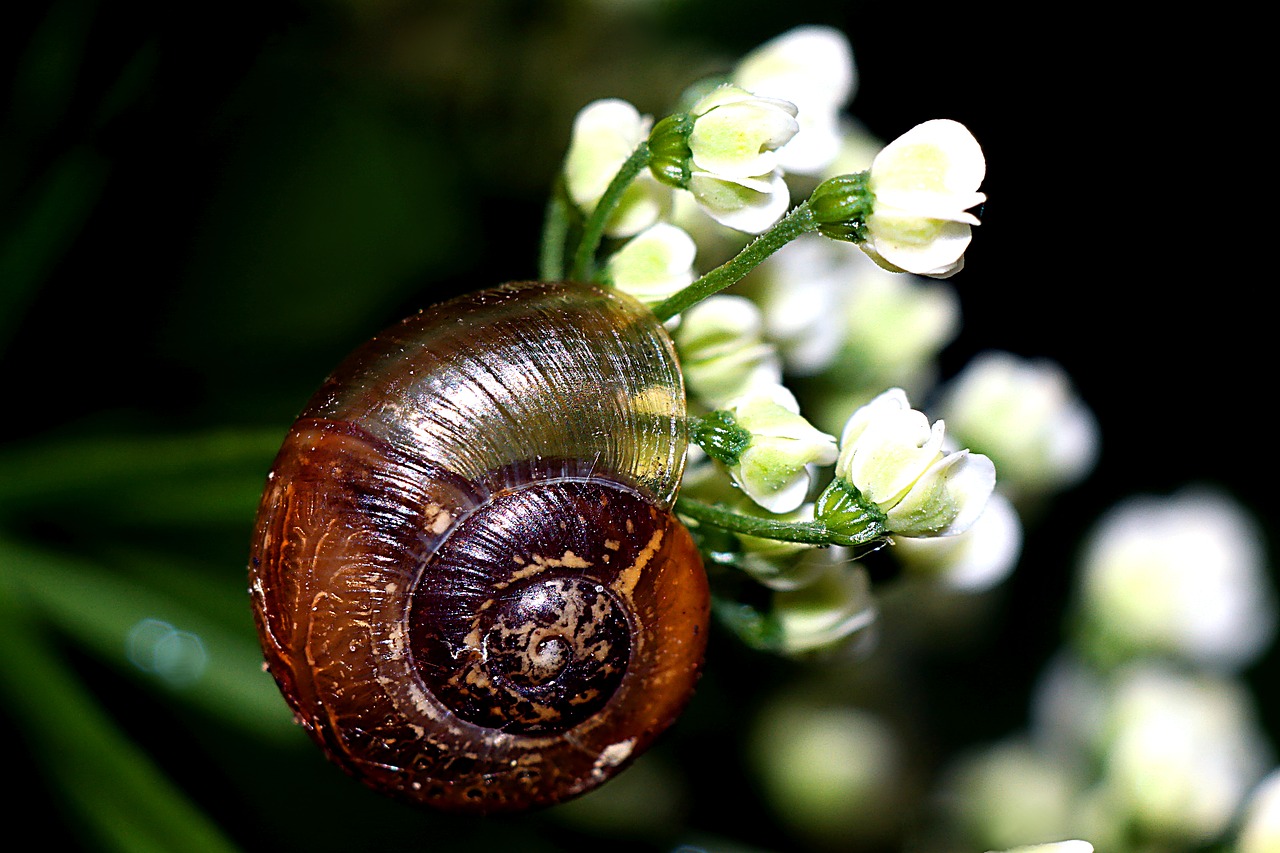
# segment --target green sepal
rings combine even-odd
[[[752,436],[751,432],[738,425],[733,415],[728,411],[716,410],[701,418],[697,418],[691,423],[690,436],[709,456],[729,466],[737,465],[742,454],[750,444]]]
[[[866,221],[874,207],[874,195],[868,186],[869,172],[864,171],[840,176],[825,181],[816,188],[810,198],[809,203],[818,232],[830,238],[853,243],[865,242],[866,237]]]
[[[666,185],[682,189],[687,188],[691,174],[691,161],[692,153],[689,142],[694,123],[694,116],[684,113],[678,113],[667,117],[658,122],[651,133],[648,141],[652,157],[649,166],[655,178]]]
[[[886,513],[876,504],[866,499],[856,487],[837,477],[820,495],[815,504],[815,519],[825,524],[835,544],[850,545],[865,544],[888,534]]]

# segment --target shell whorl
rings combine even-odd
[[[491,812],[555,802],[598,785],[638,753],[679,714],[692,688],[705,644],[708,594],[697,548],[670,511],[688,446],[683,387],[670,338],[645,307],[612,291],[584,284],[538,283],[509,285],[463,297],[407,319],[366,343],[337,369],[300,415],[275,462],[261,506],[251,562],[251,590],[268,665],[303,725],[338,764],[377,789],[445,807]]]

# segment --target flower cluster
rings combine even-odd
[[[690,461],[674,511],[687,522],[715,577],[732,577],[714,591],[718,618],[753,648],[816,659],[835,648],[868,648],[895,606],[929,613],[931,604],[978,601],[1015,569],[1032,510],[1089,475],[1099,456],[1098,422],[1059,364],[1002,352],[984,352],[947,379],[939,355],[960,329],[960,295],[947,279],[961,271],[985,202],[986,155],[970,130],[952,119],[925,120],[883,145],[843,112],[859,80],[847,39],[832,28],[805,25],[766,42],[720,76],[692,87],[680,110],[655,121],[622,101],[596,101],[578,116],[563,182],[575,215],[560,230],[582,236],[574,265],[550,271],[596,278],[641,299],[671,331],[689,402]],[[1277,782],[1255,786],[1266,770],[1248,698],[1232,674],[1254,661],[1275,636],[1278,622],[1258,534],[1222,496],[1190,494],[1124,503],[1100,523],[1081,560],[1072,643],[1043,681],[1033,735],[1014,737],[957,763],[947,785],[948,816],[975,844],[1010,853],[1089,853],[1093,850],[1198,849],[1224,844],[1234,821],[1242,850],[1257,853],[1277,838]],[[761,715],[773,741],[756,758],[762,789],[783,818],[821,846],[890,831],[875,819],[894,807],[897,739],[875,714],[845,706],[831,714],[798,700],[808,716],[769,709]],[[885,805],[861,812],[826,797],[844,797]],[[877,786],[849,770],[860,762],[875,770]],[[878,581],[887,575],[902,584],[882,598]],[[930,413],[912,407],[910,399],[931,401]]]
[[[707,461],[689,466],[679,512],[733,532],[732,561],[747,574],[775,587],[771,611],[740,634],[766,625],[770,648],[790,653],[836,642],[863,622],[846,616],[864,611],[843,582],[818,583],[820,577],[858,575],[851,561],[830,565],[812,558],[814,549],[873,544],[882,539],[955,541],[950,547],[918,551],[916,560],[961,588],[993,583],[1016,561],[1020,528],[1007,502],[968,537],[993,491],[994,469],[989,456],[944,446],[944,426],[909,407],[904,386],[922,390],[933,375],[932,360],[958,326],[956,299],[943,285],[926,286],[903,272],[942,278],[960,269],[985,166],[980,149],[966,129],[952,121],[926,122],[887,146],[879,146],[844,111],[859,79],[845,36],[830,27],[802,26],[762,44],[724,75],[692,87],[685,107],[656,121],[617,98],[595,101],[579,113],[564,166],[564,194],[579,216],[548,233],[580,235],[571,267],[558,262],[552,246],[544,276],[593,276],[642,301],[670,325],[693,415],[691,437]],[[823,607],[829,630],[794,614],[839,590],[838,603]],[[804,397],[821,418],[820,428],[803,413],[792,381],[804,378],[822,392]],[[721,254],[730,259],[701,274],[702,263]],[[745,247],[732,233],[761,235]],[[600,240],[608,240],[601,263],[594,262]],[[718,291],[742,281],[731,296]],[[878,154],[857,155],[874,144]],[[831,173],[847,163],[854,171]]]

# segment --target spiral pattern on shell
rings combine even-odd
[[[522,283],[471,294],[409,318],[363,345],[340,366],[300,414],[275,461],[261,505],[250,559],[251,597],[268,665],[301,724],[336,763],[374,788],[439,807],[488,812],[550,804],[589,790],[619,771],[675,719],[692,691],[705,647],[709,597],[698,549],[670,509],[680,482],[688,441],[683,385],[670,338],[646,307],[607,288],[570,283]]]

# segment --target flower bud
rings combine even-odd
[[[658,304],[690,284],[694,279],[693,264],[697,249],[693,239],[682,229],[665,222],[658,222],[634,237],[608,259],[605,272],[612,285],[651,306]]]
[[[1269,577],[1263,541],[1254,519],[1235,500],[1216,492],[1191,490],[1169,497],[1135,497],[1116,506],[1103,517],[1087,541],[1080,575],[1086,637],[1094,653],[1110,661],[1151,654],[1171,654],[1197,665],[1236,670],[1253,662],[1267,647],[1276,633],[1275,591]]]
[[[870,515],[882,514],[886,531],[904,536],[945,536],[963,532],[979,517],[995,485],[995,469],[988,457],[963,451],[949,453],[943,452],[944,426],[940,421],[931,426],[924,414],[912,409],[902,389],[890,389],[853,414],[843,432],[836,467],[836,478],[829,493],[843,493],[841,522],[847,518],[850,504],[862,506]],[[824,501],[819,498],[818,516],[831,523],[824,513]]]
[[[687,115],[675,116],[661,121],[649,141],[653,157],[650,170],[663,182],[688,189],[708,214],[723,225],[749,233],[761,233],[785,215],[791,199],[778,164],[778,150],[797,133],[796,109],[792,103],[772,98],[761,98],[732,85],[721,85],[702,97]]]
[[[828,465],[836,459],[836,438],[814,428],[799,413],[799,407],[792,393],[780,385],[761,385],[726,404],[723,412],[750,436],[745,446],[735,459],[727,460],[733,481],[754,501],[772,513],[792,512],[803,503],[810,486],[809,465]]]
[[[971,239],[970,226],[979,224],[978,218],[968,210],[985,202],[986,195],[977,191],[985,174],[985,159],[977,142],[964,126],[951,120],[933,120],[916,126],[883,149],[872,162],[867,185],[875,200],[865,223],[865,241],[859,244],[873,259],[891,269],[935,277],[949,277],[963,266],[963,254]]]
[[[756,385],[781,385],[781,364],[775,348],[763,339],[763,320],[759,308],[745,297],[716,294],[682,313],[680,324],[673,335],[680,356],[686,387],[691,395],[710,409],[718,408]]]

